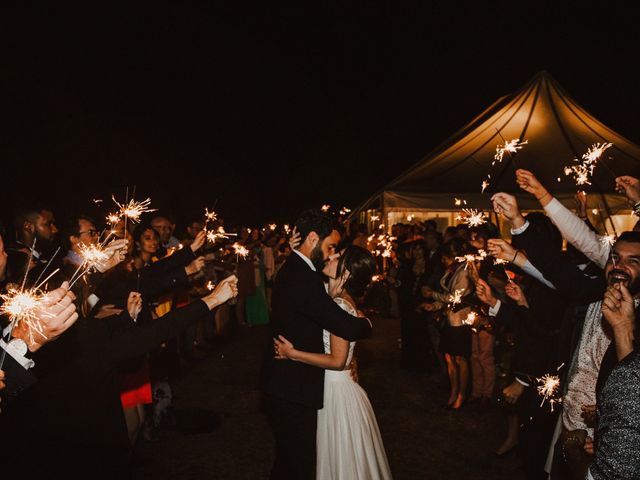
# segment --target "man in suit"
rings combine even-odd
[[[504,193],[499,193],[493,196],[494,208],[508,219],[512,227],[511,232],[520,247],[525,249],[531,261],[557,289],[578,304],[588,304],[587,308],[576,308],[574,335],[572,341],[572,352],[568,358],[567,378],[562,407],[562,430],[556,443],[551,478],[556,479],[573,478],[590,460],[582,450],[586,436],[593,438],[593,424],[587,411],[595,409],[597,395],[617,363],[615,342],[603,326],[601,303],[607,284],[622,283],[628,288],[634,298],[640,298],[640,232],[622,232],[612,250],[610,260],[605,264],[604,275],[589,277],[570,265],[550,249],[538,226],[528,221],[521,215],[515,197]]]
[[[295,225],[300,234],[302,243],[288,258],[276,277],[272,300],[273,310],[271,329],[272,336],[283,335],[302,350],[317,353],[324,353],[323,338],[323,329],[352,342],[371,334],[371,326],[367,318],[350,316],[329,297],[319,274],[325,262],[334,252],[341,239],[341,235],[333,217],[318,210],[307,210],[301,214]],[[275,360],[271,340],[267,352],[263,382],[268,417],[276,442],[276,455],[271,474],[271,479],[294,479],[301,480],[313,478],[314,466],[316,458],[316,438],[317,410],[323,408],[324,380],[324,370],[303,363],[286,360]]]

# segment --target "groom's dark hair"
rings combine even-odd
[[[295,226],[301,237],[301,242],[303,244],[310,232],[315,232],[319,237],[320,241],[324,240],[334,229],[337,230],[339,229],[337,222],[333,216],[318,209],[310,209],[302,212],[296,221]]]

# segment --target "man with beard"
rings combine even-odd
[[[39,276],[53,256],[57,247],[57,238],[58,228],[52,211],[43,207],[24,207],[17,212],[14,218],[15,241],[8,245],[7,250],[8,255],[7,274],[7,281],[21,284],[27,268],[29,272],[29,279],[34,280]],[[48,271],[52,272],[56,267],[52,265]],[[61,258],[57,257],[57,263],[61,263]]]
[[[577,307],[574,316],[575,324],[572,337],[572,350],[566,370],[561,419],[561,429],[554,447],[551,475],[552,480],[582,478],[592,458],[584,452],[585,439],[594,437],[596,397],[617,363],[616,346],[612,341],[613,335],[602,316],[602,299],[608,284],[621,283],[628,289],[636,304],[640,293],[640,232],[623,232],[613,247],[609,260],[606,264],[602,275],[598,277],[588,277],[557,255],[552,252],[545,237],[535,230],[520,213],[515,197],[499,192],[492,197],[494,208],[510,222],[512,235],[517,236],[519,245],[525,250],[529,258],[549,281],[578,304],[582,304],[585,308]]]
[[[295,225],[302,242],[281,268],[275,281],[273,292],[271,330],[272,337],[284,336],[304,352],[324,353],[323,338],[323,329],[349,341],[354,341],[370,335],[371,325],[366,318],[351,316],[336,304],[327,293],[319,273],[330,256],[334,254],[341,237],[333,217],[318,210],[307,210],[301,214]],[[266,407],[269,420],[276,442],[276,453],[271,475],[272,479],[285,479],[293,478],[301,480],[313,478],[316,455],[316,434],[317,410],[323,408],[324,380],[324,370],[303,363],[286,360],[275,360],[272,342],[269,338],[263,375],[263,389],[266,395]]]

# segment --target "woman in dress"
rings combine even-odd
[[[446,316],[446,322],[441,338],[440,348],[445,357],[450,383],[450,394],[447,407],[453,409],[461,408],[466,398],[469,380],[469,358],[471,354],[471,327],[464,323],[471,309],[462,302],[458,305],[451,301],[454,296],[462,298],[474,293],[474,285],[465,262],[457,262],[455,257],[463,257],[468,251],[464,240],[460,238],[454,238],[446,243],[443,248],[442,259],[446,272],[439,283],[443,292],[436,292],[427,286],[422,289],[423,297],[435,300],[431,303],[424,303],[421,308],[428,312],[443,311]]]
[[[316,475],[318,479],[391,479],[391,474],[375,416],[365,391],[352,379],[350,369],[355,342],[349,342],[324,330],[324,354],[298,351],[286,338],[280,336],[274,341],[277,358],[298,361],[325,369],[324,394],[324,408],[318,411],[317,436],[317,458]],[[357,315],[356,300],[362,297],[376,270],[375,260],[368,250],[352,245],[330,260],[322,271],[329,279],[328,292],[340,307],[352,315]]]

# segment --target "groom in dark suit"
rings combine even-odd
[[[341,238],[337,225],[333,217],[318,210],[307,210],[301,214],[295,224],[303,242],[289,257],[277,275],[273,291],[271,332],[273,337],[283,335],[302,351],[324,353],[323,338],[323,329],[347,340],[352,341],[370,336],[371,327],[367,318],[351,316],[339,307],[326,292],[320,273],[326,260],[334,253]],[[271,342],[267,356],[263,387],[266,394],[267,415],[276,440],[276,455],[270,479],[294,479],[303,480],[313,478],[316,455],[316,436],[317,410],[323,408],[324,380],[324,369],[288,360],[275,360]]]

